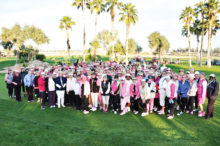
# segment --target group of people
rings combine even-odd
[[[91,111],[102,110],[104,113],[110,110],[115,114],[120,113],[120,115],[124,115],[129,112],[133,112],[136,116],[140,112],[143,117],[155,112],[157,112],[160,116],[166,114],[168,119],[174,119],[174,109],[178,111],[177,115],[180,116],[185,113],[194,115],[193,114],[198,112],[198,117],[212,118],[214,115],[214,105],[219,93],[219,85],[214,74],[209,74],[209,82],[206,78],[205,74],[191,69],[185,73],[183,69],[180,69],[178,74],[169,68],[167,68],[165,62],[162,66],[156,62],[150,62],[148,65],[135,62],[127,65],[125,63],[107,62],[95,62],[85,63],[76,61],[77,62],[70,66],[67,64],[48,66],[43,66],[39,67],[33,66],[29,68],[20,67],[22,69],[12,71],[10,68],[5,76],[5,81],[7,85],[9,97],[13,99],[13,90],[17,101],[21,102],[21,90],[27,98],[28,102],[33,102],[35,97],[40,104],[41,102],[41,108],[45,109],[48,103],[49,107],[52,108],[58,107],[59,108],[68,106],[87,114]],[[207,97],[208,99],[208,104],[206,113],[205,115],[204,104]]]

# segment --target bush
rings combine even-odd
[[[43,60],[47,58],[46,57],[44,54],[36,54],[36,59],[41,61],[45,61]]]

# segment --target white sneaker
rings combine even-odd
[[[168,113],[170,113],[170,110],[168,110]]]
[[[163,111],[158,112],[159,115],[164,115],[166,113]]]
[[[166,119],[173,119],[174,117],[175,116],[170,116]]]
[[[50,108],[53,108],[53,106],[50,106]]]
[[[65,108],[65,105],[62,105],[63,108]]]
[[[137,115],[138,113],[138,111],[135,111],[134,114]]]
[[[89,114],[89,111],[85,111],[82,113],[86,114]]]
[[[178,105],[176,108],[176,110],[179,110],[180,109]]]
[[[114,114],[117,114],[117,111],[114,111]]]
[[[130,107],[127,107],[127,111],[130,112]]]
[[[157,110],[156,106],[154,109],[155,113]]]
[[[182,110],[181,112],[177,113],[177,116],[179,116],[183,114]]]
[[[124,111],[119,114],[121,115],[125,115],[127,113]]]
[[[91,104],[87,107],[92,108],[92,105]]]
[[[149,113],[148,112],[144,112],[140,115],[143,117],[149,115]]]

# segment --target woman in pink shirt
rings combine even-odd
[[[38,80],[38,86],[40,95],[42,99],[42,104],[41,109],[45,109],[46,95],[45,90],[46,92],[45,85],[45,73],[43,72],[42,71],[41,75]]]

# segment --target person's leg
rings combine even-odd
[[[214,115],[214,104],[216,100],[217,99],[210,99],[208,98],[207,112],[206,117],[207,118],[213,117]]]
[[[16,101],[18,101],[18,88],[16,87],[14,87],[14,92],[16,97]]]
[[[89,111],[89,98],[86,98],[86,96],[84,96],[85,109],[87,111]]]
[[[52,107],[52,92],[50,91],[48,91],[48,94],[49,106]]]
[[[174,103],[171,103],[169,107],[171,108],[169,108],[170,110],[170,114],[168,115],[173,116],[174,116],[174,105],[175,107],[176,98],[173,99]]]
[[[91,95],[92,107],[96,107],[95,106],[94,103],[95,105],[94,93],[91,93]]]
[[[29,88],[30,92],[29,90],[30,94],[29,101],[33,101],[33,87],[32,86]]]
[[[150,105],[150,113],[152,113],[154,105],[154,98],[151,98],[149,103]]]
[[[9,86],[8,90],[9,88],[9,95],[12,99],[13,93],[13,85],[12,84],[8,84]]]
[[[60,99],[61,101],[60,91],[56,91],[57,95],[57,104],[59,109],[61,106],[61,104]]]
[[[96,109],[98,106],[98,93],[94,93],[94,105]]]
[[[64,102],[65,102],[64,99],[65,91],[63,89],[61,92],[61,106],[64,107],[65,107]]]
[[[40,95],[42,99],[42,105],[41,103],[43,109],[44,107],[45,109],[46,97],[45,92],[40,92]]]
[[[195,104],[195,96],[191,96],[190,106],[190,110],[189,108],[190,112],[193,112],[194,102]]]
[[[108,94],[106,97],[106,112],[108,109],[110,96]]]
[[[183,102],[185,102],[184,98],[181,98],[181,105],[180,106],[181,112],[184,112],[185,103]]]
[[[160,100],[159,98],[160,102],[161,109],[160,113],[164,114],[162,113],[164,113],[165,105],[165,101],[166,93],[164,91],[160,91]]]
[[[74,93],[74,91],[70,91],[69,94],[69,102],[70,106],[73,106]]]
[[[197,111],[198,107],[198,94],[196,94],[195,99],[195,108]]]
[[[169,98],[167,97],[165,97],[165,112],[167,115],[169,108]]]

